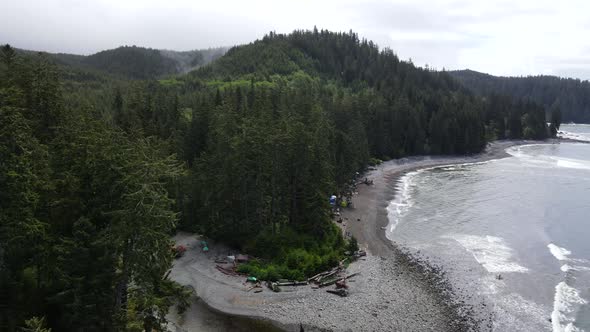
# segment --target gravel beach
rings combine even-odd
[[[210,241],[211,252],[203,253],[198,246],[199,240],[194,234],[180,233],[174,237],[176,243],[186,245],[189,249],[183,257],[175,261],[171,278],[184,285],[191,285],[196,291],[199,299],[193,307],[197,308],[205,305],[215,312],[247,318],[240,326],[227,326],[220,323],[210,325],[210,329],[197,317],[204,315],[193,308],[183,315],[169,314],[170,331],[249,330],[271,331],[277,329],[289,331],[300,331],[301,326],[306,331],[490,331],[491,317],[483,300],[475,308],[471,303],[468,307],[461,298],[472,295],[449,289],[444,280],[444,273],[428,265],[425,260],[408,254],[386,238],[384,230],[388,223],[386,207],[395,194],[397,179],[405,173],[418,169],[441,165],[487,161],[508,156],[505,150],[511,146],[538,142],[516,141],[497,141],[490,144],[484,153],[471,156],[447,157],[413,157],[387,161],[362,176],[373,180],[373,185],[359,184],[353,199],[353,208],[342,210],[343,228],[357,238],[359,245],[367,250],[368,255],[349,266],[347,273],[361,272],[349,282],[350,292],[348,297],[343,298],[309,286],[283,287],[283,292],[275,293],[266,288],[260,293],[249,292],[244,278],[224,275],[215,268],[215,258],[226,256],[231,251],[222,245]]]

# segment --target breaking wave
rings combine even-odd
[[[396,186],[395,197],[387,206],[387,213],[389,222],[388,229],[388,233],[392,233],[398,225],[401,218],[406,214],[413,204],[411,197],[411,189],[414,184],[414,182],[416,175],[424,171],[424,169],[407,173],[399,179],[399,181]]]
[[[409,172],[400,177],[395,189],[395,198],[390,201],[386,209],[389,222],[386,233],[389,238],[390,236],[399,224],[400,221],[413,205],[413,203],[411,191],[415,184],[415,181],[418,175],[425,172],[439,169],[447,171],[461,170],[468,166],[481,165],[497,161],[498,159],[489,159],[491,160],[473,162],[445,164],[422,168],[415,171]]]
[[[586,134],[579,133],[575,133],[563,131],[561,131],[558,133],[558,137],[563,138],[581,141],[585,141],[590,142],[590,135]]]
[[[525,151],[529,147],[539,146],[542,144],[532,144],[530,145],[525,145],[513,147],[506,150],[506,152],[513,156],[530,164],[542,167],[555,167],[577,169],[586,170],[590,170],[590,161],[586,160],[552,156],[541,154],[532,154]]]
[[[455,240],[468,251],[473,255],[477,262],[485,268],[489,273],[528,272],[527,268],[517,263],[514,258],[514,252],[502,238],[494,236],[482,236],[461,234],[449,237]]]
[[[567,260],[569,255],[571,255],[571,251],[568,250],[564,248],[558,246],[552,243],[551,243],[546,247],[548,247],[552,255],[557,259],[561,261]]]
[[[569,257],[573,253],[569,250],[551,243],[547,246],[553,256],[561,262],[569,262],[561,266],[561,271],[565,273],[565,279],[556,285],[555,290],[553,309],[551,315],[552,327],[554,332],[582,332],[583,330],[575,326],[576,316],[581,306],[588,304],[588,301],[581,296],[579,290],[575,288],[572,284],[576,283],[577,279],[584,276],[578,275],[584,271],[590,271],[590,267],[581,265],[579,263],[587,263],[587,260],[575,259]]]
[[[582,331],[582,330],[574,326],[576,307],[579,305],[587,304],[587,301],[580,296],[578,290],[570,286],[564,281],[562,281],[555,287],[554,309],[551,315],[553,331],[556,332],[565,332]]]
[[[561,138],[572,139],[574,140],[590,142],[590,125],[584,124],[569,124],[562,127],[570,127],[574,131],[563,130],[558,132],[557,136]]]

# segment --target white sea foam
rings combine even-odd
[[[558,134],[558,137],[576,140],[582,141],[586,141],[590,142],[590,133],[576,133],[564,131],[560,131]]]
[[[551,315],[553,331],[556,332],[567,332],[582,331],[573,325],[575,318],[576,307],[587,303],[587,301],[580,297],[578,290],[570,286],[565,281],[561,281],[555,288],[555,293],[553,311]]]
[[[493,322],[494,326],[493,331],[520,331],[524,332],[535,331],[548,331],[548,326],[547,317],[548,313],[551,309],[548,307],[544,307],[532,301],[525,299],[522,295],[512,292],[494,295],[494,312],[495,318]]]
[[[512,147],[506,150],[507,153],[522,160],[527,162],[527,163],[536,165],[542,167],[556,167],[578,169],[586,170],[590,170],[590,161],[578,159],[559,157],[540,154],[530,154],[525,152],[523,148],[542,145],[543,144],[533,144],[529,145],[524,145],[516,147]]]
[[[493,236],[481,236],[460,234],[460,235],[450,236],[461,244],[464,248],[472,254],[478,263],[482,265],[489,273],[511,272],[528,272],[527,268],[520,265],[513,258],[513,251],[502,238]]]
[[[490,159],[490,160],[461,163],[451,164],[438,165],[422,169],[422,171],[425,171],[439,169],[446,170],[450,171],[457,170],[464,168],[466,166],[481,165],[491,163],[502,159]]]
[[[508,286],[505,280],[498,280],[495,275],[490,274],[481,278],[482,284],[482,288],[480,294],[488,296],[493,303],[493,309],[495,318],[493,321],[493,331],[520,331],[524,332],[533,331],[548,331],[547,326],[547,318],[552,309],[551,308],[526,299],[521,295],[512,291]]]
[[[569,158],[555,157],[550,157],[551,160],[555,161],[558,167],[570,168],[579,169],[586,169],[586,170],[590,169],[590,161],[586,160],[582,160]]]
[[[565,264],[560,268],[562,272],[575,271],[586,272],[590,272],[590,267],[577,265],[573,265]],[[583,260],[570,259],[570,261],[575,262],[587,263],[587,261]]]
[[[553,311],[551,315],[553,330],[555,332],[583,332],[574,325],[576,314],[579,306],[589,303],[585,299],[581,297],[579,291],[570,285],[565,281],[561,281],[555,288]],[[566,248],[560,247],[550,242],[547,247],[555,258],[560,261],[565,261],[569,262],[561,266],[561,271],[569,275],[570,281],[575,280],[579,277],[579,273],[585,271],[590,271],[589,267],[582,265],[589,262],[583,259],[570,258],[572,252]]]
[[[415,176],[424,170],[420,170],[411,172],[401,177],[399,183],[397,184],[395,197],[387,206],[389,225],[388,232],[392,233],[398,225],[400,220],[413,204],[411,197],[411,189],[414,183]]]
[[[527,154],[522,149],[526,148],[545,145],[547,144],[540,144],[536,143],[538,144],[528,144],[513,146],[506,149],[505,152],[513,156],[518,157],[526,156]]]
[[[402,218],[413,205],[413,201],[411,195],[411,189],[415,183],[416,176],[421,173],[437,169],[450,170],[457,170],[463,167],[467,166],[484,164],[493,162],[500,159],[490,159],[492,160],[452,164],[438,165],[424,168],[408,173],[401,177],[396,187],[396,193],[395,197],[388,205],[386,209],[388,214],[389,225],[387,230],[388,234],[392,234],[399,224],[400,219]]]
[[[568,260],[568,256],[571,255],[571,251],[568,250],[564,248],[558,246],[552,243],[551,243],[547,245],[552,255],[557,259],[561,261]]]
[[[481,278],[482,284],[482,288],[481,293],[485,295],[494,295],[499,293],[502,289],[504,285],[503,285],[502,281],[496,278],[496,276],[490,275],[486,276],[488,277],[483,277]]]

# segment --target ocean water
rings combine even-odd
[[[558,134],[558,136],[562,137],[585,141],[590,141],[590,124],[570,124],[566,125],[562,125]]]
[[[451,285],[478,299],[484,298],[491,313],[494,331],[590,331],[590,144],[578,143],[520,145],[506,150],[512,157],[481,163],[438,167],[409,173],[399,180],[397,197],[388,205],[390,223],[387,233],[388,238],[407,248],[429,258],[434,264],[442,266]],[[590,140],[590,126],[576,125],[563,125],[561,135]]]

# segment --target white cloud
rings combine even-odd
[[[56,52],[89,53],[126,44],[182,50],[245,43],[261,37],[269,31],[289,32],[295,29],[311,29],[315,24],[320,28],[341,31],[353,30],[383,46],[390,47],[404,59],[411,58],[418,65],[428,64],[436,68],[458,69],[467,68],[499,75],[556,74],[590,79],[590,42],[587,38],[590,32],[589,20],[590,2],[583,0],[567,0],[560,2],[545,0],[502,0],[480,1],[454,0],[412,1],[369,0],[365,1],[337,0],[318,1],[304,0],[297,1],[261,0],[248,1],[144,0],[27,0],[11,1],[0,1],[0,42],[8,42],[18,47]]]

